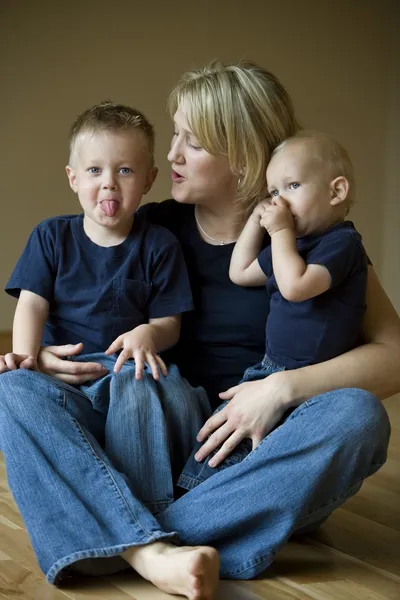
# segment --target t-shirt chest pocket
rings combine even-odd
[[[141,324],[148,322],[148,310],[152,289],[151,285],[138,280],[134,280],[121,278],[113,278],[113,304],[114,330],[116,335],[126,332]]]

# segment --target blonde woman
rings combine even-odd
[[[264,326],[268,312],[268,297],[264,288],[242,288],[230,282],[228,273],[232,250],[250,211],[266,192],[265,174],[270,154],[282,140],[294,134],[298,127],[290,98],[276,77],[254,64],[217,65],[185,74],[171,94],[170,107],[175,127],[168,159],[172,168],[172,200],[142,207],[150,220],[170,229],[181,243],[186,258],[196,309],[183,318],[180,344],[169,353],[191,384],[204,386],[214,407],[228,399],[228,405],[208,419],[197,438],[204,443],[195,457],[202,462],[215,448],[220,448],[213,458],[214,475],[153,516],[135,497],[134,488],[127,496],[109,488],[109,477],[118,482],[119,475],[94,443],[93,459],[83,465],[71,447],[72,425],[58,394],[57,413],[44,401],[54,425],[51,438],[57,446],[60,464],[65,454],[73,467],[58,475],[59,466],[34,450],[43,422],[30,424],[29,434],[12,443],[25,410],[26,383],[9,395],[0,376],[0,444],[6,455],[10,484],[20,491],[20,505],[32,507],[31,530],[38,510],[47,513],[46,530],[36,532],[42,554],[46,553],[47,577],[50,582],[59,581],[66,566],[84,558],[121,556],[137,571],[165,591],[196,600],[211,600],[215,594],[219,551],[221,578],[250,579],[264,570],[292,534],[317,525],[360,488],[363,480],[385,463],[390,425],[380,400],[400,390],[400,322],[370,266],[362,345],[344,355],[320,364],[274,374],[263,380],[235,385],[247,367],[260,361],[264,352]],[[39,358],[41,370],[57,378],[62,387],[98,377],[95,364],[73,363],[62,358],[80,351],[80,346],[43,349]],[[59,539],[55,516],[59,520],[67,515],[76,515],[73,531],[80,535]],[[160,414],[160,430],[170,430],[183,415]],[[51,496],[34,485],[38,471],[53,483]],[[29,461],[33,482],[19,480],[19,467]],[[238,445],[246,438],[254,450],[243,460]],[[107,471],[99,469],[95,454],[107,464]],[[227,470],[222,467],[228,455],[233,466]],[[49,384],[46,397],[53,393]],[[177,549],[174,544],[190,546]]]

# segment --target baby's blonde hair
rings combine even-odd
[[[295,134],[299,127],[290,97],[283,86],[274,75],[257,65],[249,61],[228,65],[217,61],[204,68],[185,73],[169,96],[168,107],[172,118],[179,106],[183,106],[189,126],[203,148],[212,155],[222,154],[228,157],[232,171],[238,178],[237,202],[240,210],[247,211],[266,195],[265,171],[273,149],[284,139]]]
[[[79,139],[83,133],[97,133],[103,131],[119,132],[124,133],[130,130],[138,130],[142,131],[147,140],[150,159],[150,166],[154,166],[154,152],[155,136],[153,127],[145,116],[138,110],[125,105],[119,104],[107,100],[89,108],[79,115],[71,126],[69,139],[70,151],[70,164],[74,159]]]
[[[297,143],[303,143],[307,144],[307,157],[316,160],[324,166],[328,171],[328,175],[333,179],[342,176],[346,178],[349,184],[349,188],[345,203],[347,214],[355,200],[355,181],[353,165],[346,149],[335,139],[324,133],[314,131],[302,130],[280,143],[273,152],[271,158],[289,145]]]

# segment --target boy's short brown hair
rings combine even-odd
[[[87,132],[94,133],[101,131],[124,132],[131,130],[137,129],[143,132],[147,140],[149,150],[151,166],[154,166],[154,151],[155,139],[154,128],[145,116],[139,110],[125,105],[119,104],[106,100],[89,108],[79,115],[71,126],[69,138],[70,152],[70,163],[76,150],[77,142],[80,135]]]

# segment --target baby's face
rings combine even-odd
[[[307,152],[307,143],[300,141],[286,146],[271,159],[267,169],[267,179],[268,191],[271,197],[271,203],[281,198],[288,207],[293,216],[296,234],[299,237],[310,234],[319,233],[323,231],[332,224],[333,211],[330,204],[331,196],[330,182],[331,178],[327,169]]]
[[[71,187],[77,194],[85,215],[85,220],[89,220],[93,226],[123,232],[132,222],[132,218],[140,203],[143,195],[149,190],[155,177],[154,170],[150,166],[150,159],[147,141],[143,133],[139,130],[133,130],[122,133],[107,131],[92,133],[88,132],[82,133],[77,143],[72,162],[66,169]]]

